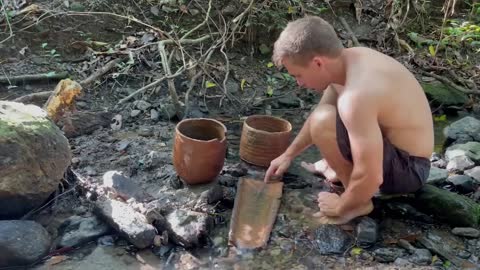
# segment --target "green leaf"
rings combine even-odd
[[[445,261],[443,265],[445,268],[449,268],[451,266],[451,262],[449,261]]]
[[[47,43],[42,43],[41,46],[44,50],[47,46],[49,44]]]
[[[351,250],[351,254],[354,256],[357,256],[361,254],[363,250],[363,249],[359,247],[355,247]]]
[[[52,49],[50,52],[51,55],[55,55],[56,51],[56,49]]]
[[[267,62],[267,67],[270,68],[274,66],[275,65],[271,62],[269,62],[268,64]]]
[[[434,116],[434,121],[439,122],[445,122],[447,119],[445,114],[438,116]]]
[[[428,49],[429,47],[429,52],[432,57],[435,57],[436,53],[435,48],[433,45],[429,45]]]
[[[295,8],[291,6],[288,6],[287,13],[289,14],[293,14],[295,12]]]
[[[267,86],[267,91],[266,92],[267,96],[271,97],[273,94],[273,90],[272,86],[268,85],[270,86]]]
[[[243,79],[242,78],[240,86],[242,91],[244,90],[244,88],[246,81],[247,80]]]
[[[49,72],[45,75],[49,78],[52,77],[56,75],[56,72],[54,71],[50,71],[52,72]]]
[[[217,85],[215,83],[208,81],[206,81],[205,86],[207,89],[210,88],[214,87]]]

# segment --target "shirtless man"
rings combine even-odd
[[[331,25],[319,17],[304,17],[289,23],[274,44],[273,61],[278,67],[284,66],[290,75],[295,77],[298,85],[324,93],[317,107],[308,118],[297,136],[285,152],[272,161],[266,173],[264,181],[268,182],[272,177],[279,177],[287,170],[293,159],[311,145],[316,145],[325,159],[315,164],[304,164],[305,167],[323,174],[330,180],[338,179],[346,190],[340,195],[323,191],[318,194],[318,204],[320,211],[314,215],[322,223],[343,224],[356,217],[369,214],[373,209],[372,198],[376,192],[389,193],[402,193],[415,192],[423,186],[429,174],[430,166],[429,159],[433,151],[433,123],[430,108],[424,92],[414,76],[401,64],[392,58],[369,48],[344,48]]]

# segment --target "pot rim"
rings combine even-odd
[[[279,117],[267,115],[255,114],[257,115],[251,115],[246,118],[244,122],[245,125],[249,128],[253,130],[258,133],[263,134],[286,134],[291,132],[292,130],[292,124],[287,120]],[[253,127],[248,124],[248,120],[254,118],[268,118],[277,120],[282,122],[287,123],[288,129],[284,131],[272,132],[261,130]]]
[[[215,141],[222,143],[226,140],[227,136],[227,129],[225,125],[219,121],[215,119],[211,118],[186,118],[188,119],[184,119],[177,123],[176,127],[175,128],[176,133],[180,135],[181,137],[186,138],[193,141],[201,143],[209,143]],[[220,140],[216,138],[209,140],[201,140],[192,138],[185,135],[181,132],[179,130],[179,126],[186,123],[187,122],[191,122],[193,121],[207,121],[214,122],[219,125],[223,128],[224,134],[224,136],[222,140]]]

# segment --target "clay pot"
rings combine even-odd
[[[252,164],[263,167],[268,167],[271,161],[283,153],[288,147],[290,143],[292,128],[291,123],[284,119],[276,117],[264,115],[254,115],[248,117],[244,122],[242,132],[240,146],[240,158],[245,161]]]
[[[175,132],[175,137],[173,155],[174,166],[181,179],[188,184],[198,184],[212,182],[219,174],[223,167],[226,154],[227,145],[226,136],[227,129],[222,123],[214,119],[202,118],[196,118],[194,119],[187,119],[183,120],[177,124]]]

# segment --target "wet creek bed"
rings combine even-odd
[[[137,66],[122,66],[112,75],[93,84],[76,102],[78,111],[88,112],[79,123],[80,133],[69,138],[73,155],[71,167],[79,177],[67,177],[49,203],[28,217],[44,226],[54,240],[49,256],[31,267],[35,269],[332,269],[451,269],[476,268],[480,254],[480,234],[477,229],[447,224],[459,216],[454,216],[446,221],[420,211],[410,197],[376,198],[374,212],[345,226],[318,225],[310,216],[318,210],[315,200],[317,192],[329,190],[322,178],[312,175],[301,168],[300,161],[314,162],[322,158],[313,146],[295,160],[284,178],[284,188],[279,211],[267,247],[253,251],[237,250],[227,242],[237,183],[241,177],[261,178],[266,170],[243,163],[238,156],[242,125],[246,115],[269,114],[285,118],[292,123],[294,136],[319,98],[313,94],[296,88],[293,80],[270,66],[268,54],[252,53],[248,45],[228,52],[232,74],[226,83],[229,93],[249,103],[241,116],[236,114],[219,89],[199,87],[192,95],[190,117],[216,118],[227,126],[228,151],[222,174],[210,185],[188,186],[178,179],[172,160],[175,126],[177,121],[166,83],[122,105],[118,101],[157,78],[162,70],[156,49],[140,54]],[[142,32],[130,25],[120,27],[117,21],[107,17],[93,16],[94,24],[80,16],[66,17],[59,23],[53,17],[25,32],[21,32],[8,42],[0,45],[1,73],[13,75],[67,71],[80,81],[117,55],[87,58],[91,44],[86,46],[85,41],[98,40],[111,44],[107,47],[94,49],[98,51],[117,48],[141,40],[147,43],[155,39],[150,32]],[[97,185],[115,201],[127,201],[126,215],[144,214],[151,205],[162,211],[163,218],[175,226],[166,230],[145,231],[155,234],[154,243],[140,249],[141,244],[113,227],[95,205],[95,193],[89,191],[85,184]],[[439,170],[432,174],[431,183],[478,201],[480,194],[477,188],[480,177],[456,184],[446,179],[454,172],[463,175],[464,167],[447,172],[447,160],[442,156],[431,160]],[[40,82],[19,82],[0,85],[0,100],[12,100],[28,93],[54,90],[58,80],[48,80]],[[104,187],[114,170],[124,175],[126,193],[134,191],[136,200],[126,200],[124,195]],[[444,130],[448,122],[435,122],[435,143],[437,152],[443,152]],[[188,86],[188,77],[182,75],[175,82],[182,101]],[[66,1],[35,1],[43,5],[62,6]],[[217,74],[223,62],[222,56],[214,55]],[[480,149],[468,154],[480,165]],[[137,227],[133,223],[123,225],[137,234]],[[107,1],[90,1],[104,6]],[[273,81],[274,93],[268,93]],[[121,0],[111,8],[121,7]]]

